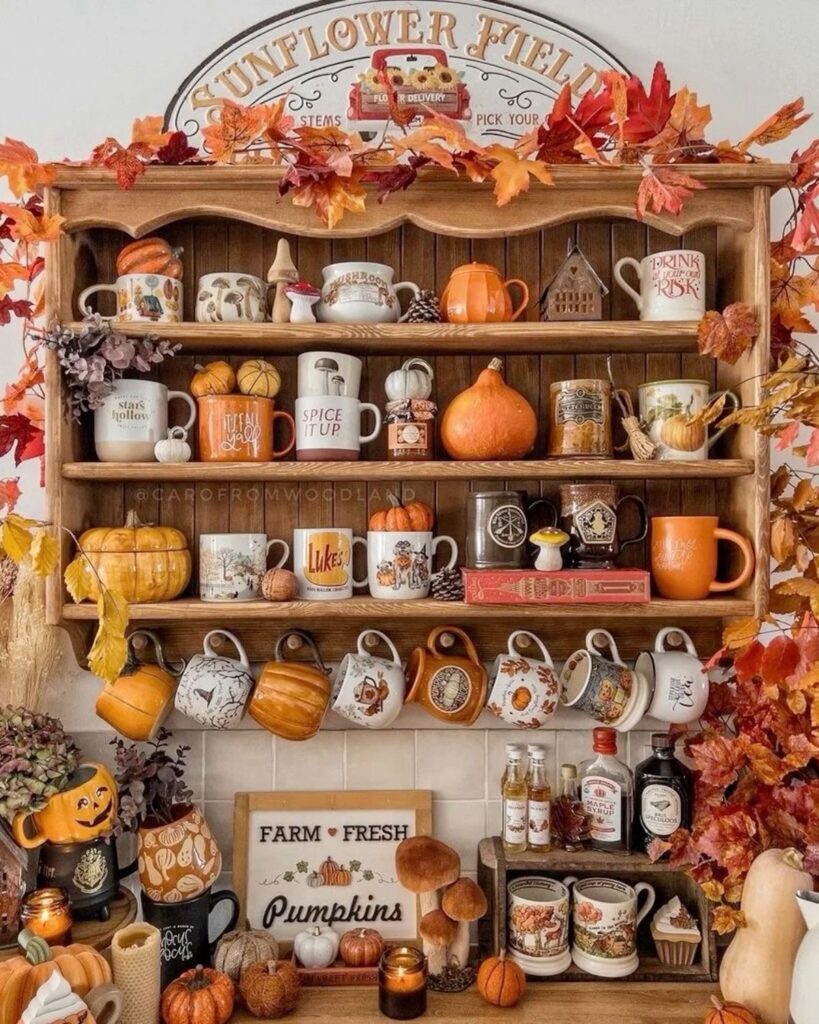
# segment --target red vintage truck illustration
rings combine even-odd
[[[398,47],[378,49],[373,54],[370,68],[358,75],[350,90],[347,117],[351,129],[370,132],[388,119],[388,97],[381,84],[379,72],[385,71],[395,91],[399,107],[425,107],[458,120],[469,120],[471,116],[469,91],[463,82],[461,73],[449,66],[446,52],[439,48]]]

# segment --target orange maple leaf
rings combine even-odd
[[[281,158],[280,144],[292,131],[295,123],[293,117],[286,114],[287,96],[283,96],[268,107],[269,114],[264,127],[264,135],[268,142],[272,156],[277,159]]]
[[[637,192],[636,207],[638,218],[643,219],[650,205],[653,212],[658,214],[665,210],[674,215],[681,211],[684,199],[694,191],[705,188],[703,184],[690,176],[667,167],[645,167]]]
[[[685,148],[689,143],[703,141],[705,129],[711,120],[710,105],[699,106],[697,102],[697,94],[683,86],[676,94],[668,122],[660,133],[646,143],[647,147],[659,156],[677,150]]]
[[[753,311],[745,303],[737,302],[727,306],[721,313],[713,310],[708,311],[700,321],[698,329],[698,346],[701,354],[713,356],[733,365],[751,345],[758,334],[759,326]]]
[[[236,155],[246,151],[263,133],[269,120],[276,113],[272,107],[264,105],[245,106],[226,99],[222,105],[218,122],[202,129],[202,135],[211,156],[217,163],[229,163],[234,162]]]
[[[300,141],[302,148],[316,161],[330,167],[340,176],[349,177],[353,170],[353,148],[357,138],[360,149],[360,135],[353,138],[341,129],[333,126],[320,127],[304,126],[296,129],[294,133]]]
[[[376,75],[377,82],[386,95],[390,120],[400,127],[405,128],[418,116],[418,108],[408,104],[401,105],[394,84],[389,75],[386,68],[380,68]]]
[[[507,204],[520,193],[529,189],[530,177],[536,177],[543,185],[553,185],[553,178],[545,163],[541,160],[521,157],[514,148],[496,144],[487,148],[486,155],[497,162],[489,174],[495,182],[494,193],[499,207]]]
[[[156,149],[162,148],[168,141],[172,132],[163,130],[164,118],[160,115],[151,115],[134,119],[132,126],[131,143],[144,144]]]
[[[127,147],[122,146],[114,137],[108,137],[93,150],[90,161],[92,165],[100,165],[115,172],[119,186],[124,189],[130,189],[134,184],[138,176],[144,173],[145,167],[145,161],[150,159],[153,155],[151,147],[143,143],[132,143]]]
[[[342,177],[334,173],[324,174],[319,178],[310,180],[292,189],[292,200],[295,205],[306,207],[315,207],[317,214],[327,227],[332,229],[340,222],[346,211],[361,213],[365,210],[366,191],[360,182],[362,171],[356,168],[350,177]]]
[[[16,282],[25,279],[28,275],[28,268],[21,263],[14,261],[8,262],[0,262],[0,299],[13,289]]]
[[[12,222],[8,226],[12,239],[29,244],[57,241],[61,232],[61,225],[65,220],[64,216],[45,214],[38,216],[21,206],[16,204],[0,203],[0,213],[5,214]]]
[[[12,193],[18,198],[27,193],[35,191],[39,186],[49,184],[55,177],[55,167],[39,163],[38,153],[23,142],[6,137],[5,143],[0,144],[0,176],[5,175]]]
[[[628,115],[627,77],[619,72],[612,70],[606,70],[601,73],[602,80],[611,100],[612,108],[612,117],[617,129],[616,135],[618,151],[624,147],[624,130]],[[575,148],[579,148],[576,143]]]
[[[802,275],[793,273],[789,265],[772,259],[770,265],[771,289],[771,306],[772,312],[786,328],[803,333],[815,333],[815,328],[802,312],[808,305],[819,309],[819,271],[814,267],[809,273]]]
[[[429,117],[418,127],[403,136],[392,136],[387,140],[397,154],[411,151],[449,170],[455,170],[453,152],[477,155],[486,154],[486,149],[468,138],[462,125],[445,114],[438,113]]]
[[[4,512],[9,513],[13,512],[19,499],[21,492],[19,485],[19,478],[11,478],[0,481],[0,512]]]
[[[755,128],[737,144],[736,150],[745,153],[751,145],[767,145],[785,139],[797,128],[810,119],[811,114],[803,114],[804,106],[804,99],[801,97],[786,104]]]

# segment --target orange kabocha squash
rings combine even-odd
[[[164,990],[161,1001],[161,1013],[164,1024],[226,1024],[234,1010],[234,984],[227,975],[211,968],[199,966],[185,972]]]
[[[161,275],[181,280],[183,276],[183,266],[179,258],[183,252],[183,248],[175,248],[160,237],[153,236],[132,242],[124,247],[116,257],[116,271],[118,276],[127,274],[140,273]]]
[[[502,950],[499,956],[486,958],[479,967],[476,983],[479,994],[489,1004],[503,1008],[513,1007],[519,1002],[525,992],[526,982],[524,974],[519,966],[506,958],[505,950]]]
[[[535,411],[523,395],[505,383],[501,374],[502,363],[501,359],[493,358],[486,369],[482,371],[473,385],[456,396],[445,410],[441,423],[441,438],[447,452],[454,459],[469,460],[520,459],[533,449],[537,432],[537,421]]]
[[[434,516],[432,509],[429,505],[420,501],[413,501],[405,504],[393,494],[389,493],[390,506],[385,509],[378,510],[371,515],[368,525],[370,531],[402,532],[419,531],[428,531],[432,529]]]
[[[23,1011],[34,996],[40,985],[48,979],[55,970],[59,970],[79,998],[85,998],[92,988],[112,981],[111,968],[103,956],[89,945],[73,944],[68,946],[55,946],[50,948],[50,959],[42,963],[32,964],[22,955],[14,956],[0,963],[0,1024],[18,1024]]]
[[[248,713],[259,724],[273,734],[289,740],[305,740],[311,738],[319,729],[329,704],[331,693],[330,681],[312,637],[299,630],[290,630],[280,637],[275,648],[274,659],[264,664],[248,708]],[[314,658],[314,663],[282,660],[283,645],[290,635],[296,636],[309,646]]]

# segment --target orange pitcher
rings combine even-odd
[[[677,600],[699,600],[707,598],[709,594],[734,590],[748,582],[754,570],[754,554],[751,544],[746,538],[732,530],[719,527],[717,516],[663,516],[651,518],[651,572],[657,589],[662,597]],[[739,547],[743,562],[741,572],[731,581],[716,581],[718,540],[728,540]]]
[[[525,309],[529,300],[529,290],[524,281],[515,278],[504,280],[498,268],[488,264],[475,262],[459,266],[453,270],[441,296],[441,308],[445,320],[452,323],[471,323],[508,322],[518,319]],[[509,289],[512,285],[519,287],[522,297],[519,305],[513,310]]]

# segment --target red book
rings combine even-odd
[[[466,604],[592,604],[645,603],[650,600],[650,575],[647,571],[634,569],[580,570],[561,570],[557,571],[469,569],[462,569]]]

